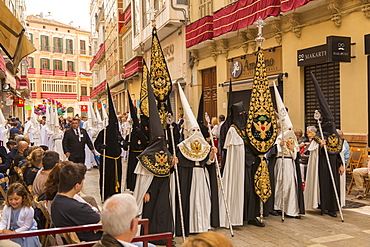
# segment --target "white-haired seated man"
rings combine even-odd
[[[138,208],[135,197],[130,194],[115,194],[105,201],[101,214],[101,219],[104,233],[100,241],[93,246],[96,247],[133,247],[142,246],[141,242],[130,243],[136,235],[138,231],[138,220],[141,215]],[[149,244],[150,247],[155,245]]]

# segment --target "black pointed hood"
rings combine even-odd
[[[327,141],[327,149],[329,154],[336,154],[342,151],[343,143],[343,138],[340,137],[336,130],[336,126],[334,121],[334,117],[331,111],[328,103],[324,95],[316,78],[311,71],[311,75],[314,85],[317,99],[318,99],[320,107],[321,121],[322,121],[321,125],[324,137]],[[317,136],[316,140],[320,143],[321,135]]]
[[[149,121],[150,143],[148,147],[138,156],[139,161],[144,168],[150,172],[155,176],[160,177],[165,177],[170,175],[171,154],[167,148],[164,133],[160,119],[152,88],[151,84],[148,82],[148,98],[149,114],[150,116]]]
[[[121,143],[123,139],[119,131],[118,122],[117,116],[116,113],[111,94],[109,85],[107,84],[108,103],[109,111],[108,121],[108,125],[106,128],[106,135],[107,139],[106,144],[107,146],[106,151],[106,155],[109,156],[116,157],[120,155],[121,153]]]
[[[322,127],[324,132],[328,132],[328,134],[336,133],[336,128],[333,115],[323,93],[317,80],[315,76],[312,72],[310,72],[315,89],[316,96],[318,100],[320,108],[321,117],[322,123]]]
[[[130,93],[131,92],[127,91],[129,104],[130,114],[130,116],[133,122],[133,129],[138,128],[140,127],[139,122],[137,115],[137,112],[132,102],[131,95],[130,97]]]
[[[244,129],[246,124],[247,118],[247,116],[243,105],[243,101],[239,101],[241,102],[236,103],[231,106],[231,120],[232,124],[236,125],[239,129]]]
[[[204,97],[203,92],[202,92],[199,102],[198,110],[197,121],[200,124],[204,124]]]
[[[233,100],[232,82],[230,78],[229,86],[228,103],[227,110],[227,114],[226,118],[224,122],[221,126],[220,133],[220,147],[223,149],[226,136],[229,129],[231,125],[232,121],[231,113],[231,109],[233,101]]]

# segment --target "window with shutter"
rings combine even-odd
[[[73,54],[73,40],[71,39],[66,39],[66,53],[69,54]]]
[[[28,57],[28,61],[27,59],[28,63],[28,67],[30,68],[34,68],[34,58],[32,57]]]
[[[62,67],[62,61],[60,60],[54,60],[54,70],[63,70]]]
[[[310,72],[313,72],[317,80],[333,114],[337,129],[340,129],[340,70],[339,63],[326,63],[317,65],[306,66],[304,70],[305,108],[305,126],[317,126],[317,121],[313,118],[315,110],[320,110],[319,104],[317,100],[313,83],[311,77]]]
[[[33,33],[29,33],[29,39],[32,44],[34,44],[33,41]]]
[[[56,37],[53,38],[54,48],[54,52],[58,53],[62,53],[62,38]]]
[[[74,71],[74,62],[72,61],[67,61],[67,71]]]
[[[41,69],[50,69],[50,63],[49,59],[43,58],[42,57],[40,62],[41,64]]]
[[[41,46],[41,51],[50,51],[49,42],[49,37],[45,35],[40,35],[41,43],[40,48]]]
[[[86,52],[86,41],[84,40],[80,40],[80,54],[84,54],[85,56]]]

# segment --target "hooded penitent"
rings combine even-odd
[[[185,124],[188,130],[189,137],[182,142],[178,145],[179,149],[184,156],[186,158],[193,161],[201,161],[205,159],[209,153],[210,149],[210,145],[206,141],[201,132],[200,128],[196,119],[191,109],[187,99],[179,83],[178,85],[179,89],[179,93],[183,108],[184,112],[184,116]]]
[[[102,192],[103,184],[103,180],[105,184],[104,189],[104,200],[116,193],[120,193],[121,189],[122,166],[121,163],[121,143],[123,139],[119,131],[118,121],[112,98],[110,93],[110,89],[107,84],[108,104],[109,108],[108,125],[105,130],[101,130],[94,144],[97,151],[101,154],[100,159],[100,187]],[[104,179],[102,178],[104,173]]]
[[[338,134],[336,130],[336,126],[334,121],[334,117],[327,102],[319,85],[313,73],[311,71],[311,75],[314,85],[316,94],[320,107],[321,118],[322,122],[321,124],[324,137],[327,141],[326,145],[329,154],[336,154],[342,151],[343,140]],[[317,137],[317,139],[321,139],[321,137]]]
[[[298,142],[295,134],[294,133],[293,126],[290,119],[289,115],[282,100],[274,81],[274,86],[275,96],[278,114],[278,121],[280,124],[280,133],[276,140],[275,144],[279,144],[281,140],[291,141],[298,150]],[[284,150],[284,153],[288,155],[289,151],[286,146],[284,146],[286,150]],[[279,152],[281,148],[281,145],[277,145]]]
[[[152,88],[151,84],[147,82],[148,88],[148,96],[149,116],[150,114],[149,122],[150,144],[138,157],[143,167],[150,172],[155,176],[160,177],[165,177],[170,175],[171,155],[166,146],[166,142],[164,133],[158,112],[156,105]]]
[[[197,121],[199,125],[202,135],[203,133],[204,138],[209,138],[210,134],[209,136],[208,128],[205,124],[204,126],[204,113],[205,115],[204,108],[204,96],[202,91],[202,93],[199,102],[198,110]]]

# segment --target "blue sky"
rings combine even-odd
[[[90,25],[89,16],[90,4],[91,0],[64,0],[60,1],[52,0],[26,0],[26,11],[27,15],[34,15],[39,14],[43,11],[44,19],[50,11],[51,16],[45,18],[49,18],[63,23],[68,24],[72,21],[71,25],[76,27],[80,27],[85,30],[90,31]]]

